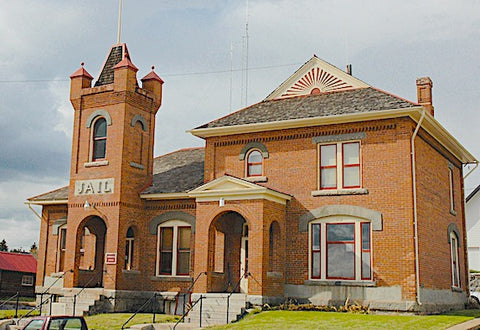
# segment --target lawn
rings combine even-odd
[[[122,325],[132,316],[132,313],[112,313],[108,314],[99,314],[85,317],[87,324],[89,329],[104,330],[121,329]],[[127,327],[137,324],[152,323],[152,314],[138,314],[128,323]],[[156,314],[156,322],[159,323],[172,322],[176,322],[179,317],[170,315],[160,314]]]
[[[0,310],[0,319],[2,319],[13,318],[15,314],[15,310]],[[24,315],[30,311],[31,310],[18,310],[18,315],[20,318],[23,314]],[[30,316],[34,316],[39,315],[39,311],[35,311],[31,313]]]
[[[297,312],[291,311],[268,311],[249,316],[240,322],[231,324],[226,326],[216,327],[214,329],[309,329],[445,329],[451,326],[480,316],[480,310],[467,310],[441,315],[428,315],[424,316],[416,315],[399,315],[395,314],[385,315],[340,313],[330,312],[301,311]]]

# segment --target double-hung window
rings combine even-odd
[[[458,244],[458,238],[454,232],[450,232],[450,238],[451,260],[451,267],[452,283],[452,287],[460,288],[460,271],[459,267]]]
[[[342,142],[319,145],[319,162],[320,166],[319,187],[321,190],[326,189],[342,189],[361,188],[360,149],[360,142],[356,141],[357,142]]]
[[[158,227],[157,273],[157,275],[176,276],[188,276],[190,272],[190,268],[191,228],[188,224],[175,220],[164,223]]]
[[[371,226],[370,222],[363,222],[352,219],[339,219],[326,222],[313,221],[310,225],[310,279],[341,280],[372,280]]]
[[[105,159],[106,155],[107,130],[107,123],[105,118],[101,117],[96,120],[93,127],[92,142],[92,159],[93,161]]]

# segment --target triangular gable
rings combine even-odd
[[[265,100],[278,99],[296,96],[337,91],[341,91],[359,88],[371,87],[369,85],[336,67],[314,56],[302,66],[292,75],[268,96]]]
[[[226,175],[211,181],[189,192],[188,195],[197,199],[197,201],[216,201],[221,199],[226,200],[264,199],[271,200],[282,204],[286,204],[286,201],[291,199],[291,196],[245,180]]]

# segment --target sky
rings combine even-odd
[[[351,62],[354,76],[373,86],[416,102],[415,78],[429,75],[433,82],[433,99],[436,119],[476,157],[480,159],[480,141],[478,137],[480,88],[480,1],[406,0],[402,1],[248,0],[248,81],[242,70],[245,66],[246,0],[123,0],[121,41],[127,43],[132,61],[139,68],[138,79],[147,74],[153,64],[158,75],[164,80],[163,103],[156,117],[155,156],[186,147],[203,146],[203,140],[194,137],[185,131],[244,107],[262,100],[314,54],[341,69]],[[68,184],[73,120],[73,111],[69,101],[69,76],[85,61],[85,69],[96,78],[111,46],[117,43],[118,0],[93,0],[73,1],[51,0],[3,0],[0,4],[0,238],[6,240],[9,248],[29,248],[35,241],[38,245],[40,221],[24,203],[27,198],[64,186]],[[480,169],[476,169],[465,181],[465,195],[480,184]]]

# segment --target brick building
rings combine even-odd
[[[417,79],[418,102],[411,102],[377,89],[316,57],[311,58],[263,101],[193,129],[190,133],[205,140],[205,148],[184,149],[153,158],[155,115],[161,105],[163,81],[153,70],[138,83],[134,67],[125,44],[112,46],[97,82],[83,67],[71,75],[71,100],[74,112],[70,185],[29,199],[29,203],[43,205],[36,286],[39,293],[55,281],[57,290],[86,286],[103,288],[102,294],[112,296],[116,310],[128,309],[134,297],[146,297],[153,292],[185,291],[197,279],[192,290],[197,293],[240,291],[253,303],[276,302],[289,298],[320,304],[342,304],[348,298],[375,309],[429,311],[463,307],[468,293],[468,275],[464,207],[463,164],[478,162],[434,117],[431,79]]]

